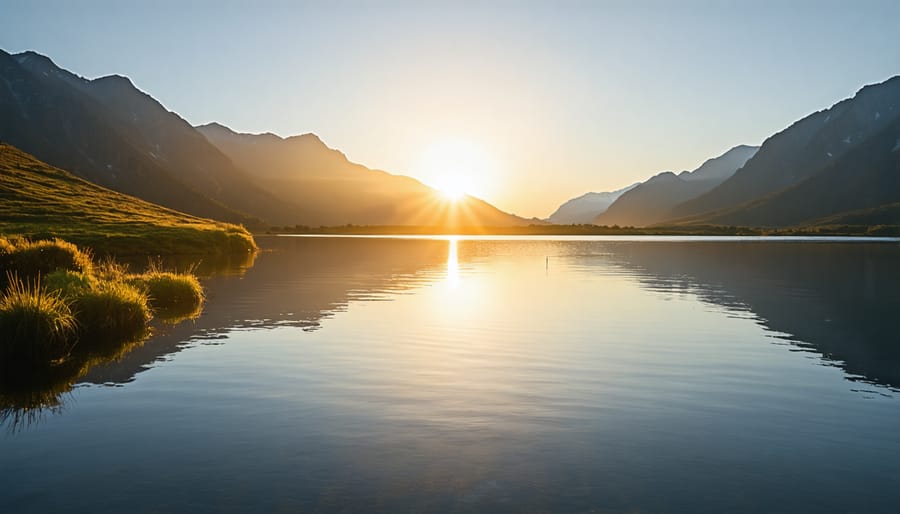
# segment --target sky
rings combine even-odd
[[[899,1],[728,1],[386,2],[214,1],[0,0],[0,48],[11,53],[32,49],[48,56],[62,67],[89,78],[119,73],[194,125],[216,121],[240,132],[270,132],[283,136],[313,132],[355,162],[440,185],[450,172],[466,176],[465,188],[506,211],[529,217],[546,217],[562,202],[586,192],[618,189],[662,171],[689,170],[739,144],[756,145],[800,118],[853,95],[861,87],[900,74],[900,11]]]

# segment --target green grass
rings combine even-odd
[[[77,324],[68,301],[57,292],[49,292],[40,285],[39,281],[22,281],[18,276],[12,275],[7,279],[8,284],[0,299],[0,361],[4,368],[14,366],[19,367],[58,361],[67,357],[73,345]]]
[[[63,395],[71,390],[75,381],[86,374],[93,366],[117,360],[144,342],[150,331],[149,322],[154,315],[169,324],[200,315],[204,298],[203,289],[194,275],[163,270],[157,259],[141,274],[130,274],[126,266],[107,258],[97,263],[75,246],[63,241],[33,241],[0,237],[0,259],[17,255],[16,266],[30,273],[51,272],[30,280],[24,280],[12,270],[6,280],[8,284],[0,296],[0,424],[14,429],[32,422],[42,410],[61,408]]]
[[[70,243],[58,240],[48,241],[11,240],[0,238],[0,257],[7,266],[8,285],[0,301],[0,360],[6,370],[23,364],[31,369],[37,366],[74,366],[67,358],[83,365],[93,359],[119,355],[126,345],[142,339],[148,330],[148,323],[154,314],[170,323],[199,315],[204,299],[203,289],[196,277],[189,273],[163,271],[160,264],[152,264],[144,273],[130,274],[126,267],[108,258],[96,265],[89,255]]]
[[[96,287],[98,279],[93,274],[66,270],[58,270],[45,276],[43,280],[44,287],[49,291],[57,292],[65,297],[71,298],[79,295]]]
[[[147,324],[152,316],[147,297],[138,288],[123,282],[101,281],[89,289],[83,290],[72,298],[72,308],[78,321],[79,333],[79,346],[103,345],[110,342],[127,342],[140,337],[147,329]]]
[[[29,286],[22,285],[20,280],[12,280],[13,295],[7,294],[0,307],[0,340],[14,342],[13,351],[0,353],[0,424],[14,430],[36,421],[42,411],[62,408],[64,395],[70,391],[78,378],[84,376],[93,366],[117,360],[144,342],[149,314],[146,297],[123,283],[101,282],[94,276],[84,273],[61,270],[48,275],[41,288],[36,284]],[[53,343],[48,350],[41,343]]]
[[[204,299],[204,294],[202,286],[194,275],[163,271],[153,266],[143,274],[131,276],[128,281],[145,292],[153,309],[161,318],[173,321],[178,321],[196,317],[200,313]]]
[[[35,239],[63,239],[84,248],[89,248],[97,255],[222,255],[251,252],[257,248],[251,234],[244,227],[191,216],[100,187],[40,161],[10,145],[0,143],[0,234],[13,234]],[[0,253],[4,247],[4,240],[0,239]]]
[[[73,244],[59,239],[39,241],[22,240],[12,241],[4,239],[6,245],[0,253],[0,268],[16,273],[22,279],[37,279],[58,270],[66,270],[87,273],[91,273],[93,265],[90,253],[82,250]]]

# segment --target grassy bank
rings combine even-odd
[[[10,145],[0,143],[0,234],[13,234],[34,239],[60,238],[92,250],[95,255],[226,255],[254,251],[256,246],[251,234],[240,226],[194,217],[103,188],[42,162]]]
[[[67,374],[81,369],[94,358],[118,354],[122,349],[143,339],[152,317],[172,321],[198,316],[204,300],[202,288],[194,275],[164,271],[153,266],[141,273],[128,273],[125,268],[110,261],[97,264],[89,253],[66,241],[35,241],[0,238],[0,267],[5,271],[0,281],[0,378],[29,378],[46,375],[49,368],[69,369]]]

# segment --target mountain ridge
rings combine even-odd
[[[114,117],[104,105],[74,85],[87,80],[56,67],[50,59],[33,52],[20,54],[18,60],[0,49],[0,138],[51,165],[64,169],[96,184],[184,212],[231,222],[253,224],[255,218],[241,213],[203,195],[180,182],[176,176],[156,164],[151,157],[138,150],[134,144],[136,135]],[[33,69],[26,68],[19,61],[32,64]]]
[[[501,211],[480,198],[468,196],[455,202],[447,200],[436,190],[409,176],[393,174],[350,161],[343,152],[329,147],[317,135],[310,133],[282,138],[271,133],[257,134],[239,133],[223,124],[216,122],[194,127],[240,167],[253,167],[260,184],[273,194],[296,198],[314,214],[304,223],[311,226],[368,225],[475,226],[521,226],[536,222]]]
[[[0,139],[6,140],[39,158],[97,184],[184,212],[252,226],[308,224],[412,224],[435,221],[484,225],[523,225],[529,221],[503,212],[482,200],[468,197],[457,205],[445,205],[436,191],[409,177],[371,169],[349,161],[341,151],[327,147],[317,135],[309,133],[284,138],[270,133],[261,136],[263,144],[272,144],[304,153],[311,161],[303,165],[305,172],[320,182],[326,178],[356,187],[357,196],[337,190],[341,198],[326,198],[333,190],[320,187],[311,195],[295,187],[296,196],[286,194],[283,186],[295,186],[299,177],[276,176],[287,182],[273,185],[264,172],[273,167],[245,161],[239,164],[183,118],[134,85],[130,78],[115,74],[88,80],[56,65],[50,58],[30,50],[13,55],[0,50]],[[335,203],[358,204],[341,219],[329,215]],[[357,187],[364,171],[366,188]],[[224,125],[208,125],[207,129],[228,129]],[[403,196],[399,206],[391,205]]]
[[[733,176],[715,188],[674,208],[672,219],[692,217],[725,209],[731,209],[798,184],[818,173],[829,164],[888,125],[900,115],[900,74],[877,84],[870,84],[863,87],[852,97],[839,101],[827,109],[817,111],[797,121],[766,139],[756,154]]]
[[[808,178],[784,189],[729,209],[725,209],[701,215],[687,221],[725,225],[783,226],[821,223],[823,219],[838,217],[842,214],[878,208],[900,201],[900,115],[891,124],[861,142]]]
[[[589,192],[577,197],[568,200],[559,206],[545,221],[556,224],[587,224],[592,223],[595,217],[606,211],[610,205],[624,193],[638,186],[641,182],[636,182],[628,186],[610,192]]]
[[[738,171],[757,152],[758,147],[746,145],[738,145],[718,156],[706,160],[695,170],[676,173],[669,171],[655,175],[633,189],[624,193],[603,213],[594,218],[593,222],[598,225],[643,226],[653,225],[667,218],[674,207],[685,201],[696,197],[712,189]]]

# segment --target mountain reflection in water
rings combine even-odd
[[[900,402],[897,339],[900,247],[895,242],[680,240],[601,238],[514,238],[468,239],[260,237],[263,249],[253,264],[203,278],[208,300],[198,319],[156,328],[155,335],[50,386],[1,393],[3,423],[15,429],[0,435],[0,483],[0,505],[13,512],[244,512],[248,511],[507,512],[759,512],[894,513],[898,502]]]
[[[545,266],[563,264],[586,274],[603,267],[621,267],[637,278],[641,288],[663,295],[688,294],[741,316],[750,316],[794,347],[820,355],[824,364],[842,367],[848,379],[882,385],[892,389],[900,388],[900,346],[895,335],[900,333],[900,316],[895,315],[900,304],[900,245],[827,242],[732,242],[586,241],[429,239],[262,237],[264,249],[255,266],[253,261],[206,263],[200,267],[208,299],[201,318],[174,326],[158,325],[151,340],[109,360],[92,362],[89,370],[69,374],[29,391],[1,395],[7,420],[39,419],[41,413],[21,407],[31,405],[59,409],[60,399],[76,381],[99,384],[120,384],[132,381],[137,373],[197,342],[215,343],[233,330],[294,326],[314,331],[337,312],[347,309],[353,302],[390,300],[394,295],[446,278],[451,285],[459,281],[460,267],[477,269],[479,262],[505,255],[531,255],[545,258]]]

